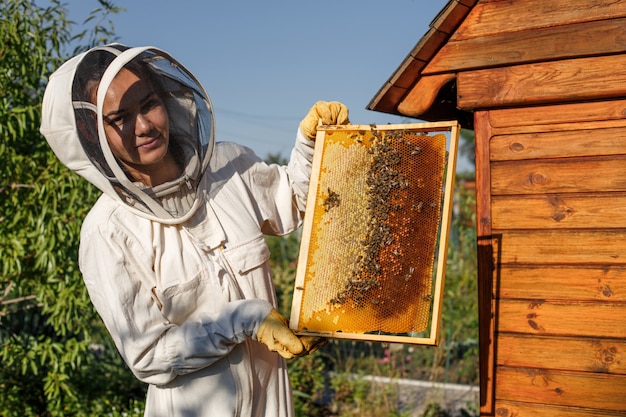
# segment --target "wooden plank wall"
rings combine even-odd
[[[517,109],[504,109],[477,113],[477,118],[488,133],[488,142],[482,151],[489,171],[482,192],[487,192],[479,212],[483,232],[489,232],[494,266],[490,292],[493,298],[491,305],[493,315],[490,350],[491,385],[491,407],[483,408],[483,415],[510,416],[568,416],[581,417],[626,415],[626,146],[626,100],[604,102],[569,104]],[[592,107],[603,108],[604,112],[594,112]]]
[[[474,112],[476,140],[481,372],[481,415],[504,417],[594,417],[626,415],[626,99],[626,2],[611,0],[478,0],[462,23],[421,72],[424,77],[456,75],[457,108]],[[406,100],[406,107],[417,106],[409,99],[419,96],[418,88]]]

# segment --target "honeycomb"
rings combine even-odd
[[[444,178],[447,164],[446,134],[430,134],[404,129],[386,130],[373,128],[368,130],[327,130],[324,136],[317,182],[309,193],[309,204],[313,204],[313,210],[307,209],[307,217],[312,211],[309,233],[305,234],[297,273],[305,278],[296,287],[296,296],[300,296],[299,311],[295,311],[299,330],[357,333],[383,333],[400,334],[425,331],[429,323],[433,287],[432,283],[443,199]]]

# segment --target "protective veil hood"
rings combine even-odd
[[[40,130],[61,162],[69,168],[85,178],[110,197],[120,201],[137,214],[167,224],[181,223],[189,219],[204,199],[197,189],[210,160],[214,144],[214,122],[212,106],[207,93],[198,81],[186,68],[165,52],[153,47],[130,48],[117,43],[92,49],[69,60],[50,76],[42,104],[42,122]],[[173,181],[153,187],[148,187],[132,178],[110,148],[105,135],[105,121],[102,112],[105,96],[113,80],[122,69],[130,70],[141,78],[145,78],[166,109],[169,125],[169,142],[168,151],[173,154],[180,168],[180,177]]]

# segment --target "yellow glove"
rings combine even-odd
[[[328,339],[323,337],[313,336],[301,336],[300,339],[304,347],[306,354],[312,354],[320,348],[324,346],[328,343]],[[303,354],[299,356],[304,356]]]
[[[334,101],[332,102],[318,101],[309,111],[300,124],[300,129],[307,138],[314,141],[316,137],[317,127],[320,125],[336,125],[349,124],[348,114],[349,112],[347,107],[342,103]]]
[[[270,351],[274,351],[283,357],[287,359],[306,353],[303,343],[287,325],[287,321],[276,309],[272,309],[260,325],[257,331],[257,340],[267,346]]]

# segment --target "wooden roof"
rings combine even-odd
[[[626,95],[626,4],[612,0],[527,0],[521,1],[479,0],[450,0],[431,24],[429,30],[416,45],[400,66],[369,103],[366,109],[431,121],[458,120],[463,127],[473,128],[473,110],[478,109],[492,109],[621,98]]]
[[[457,119],[465,127],[470,127],[472,123],[472,117],[470,113],[459,110],[456,106],[456,86],[454,74],[446,73],[423,76],[422,71],[463,21],[478,0],[450,0],[431,23],[428,31],[420,40],[394,73],[375,95],[366,108],[370,110],[398,115],[418,118],[429,121]],[[416,109],[414,101],[410,106],[403,108],[402,103],[409,92],[418,87],[421,103]]]

